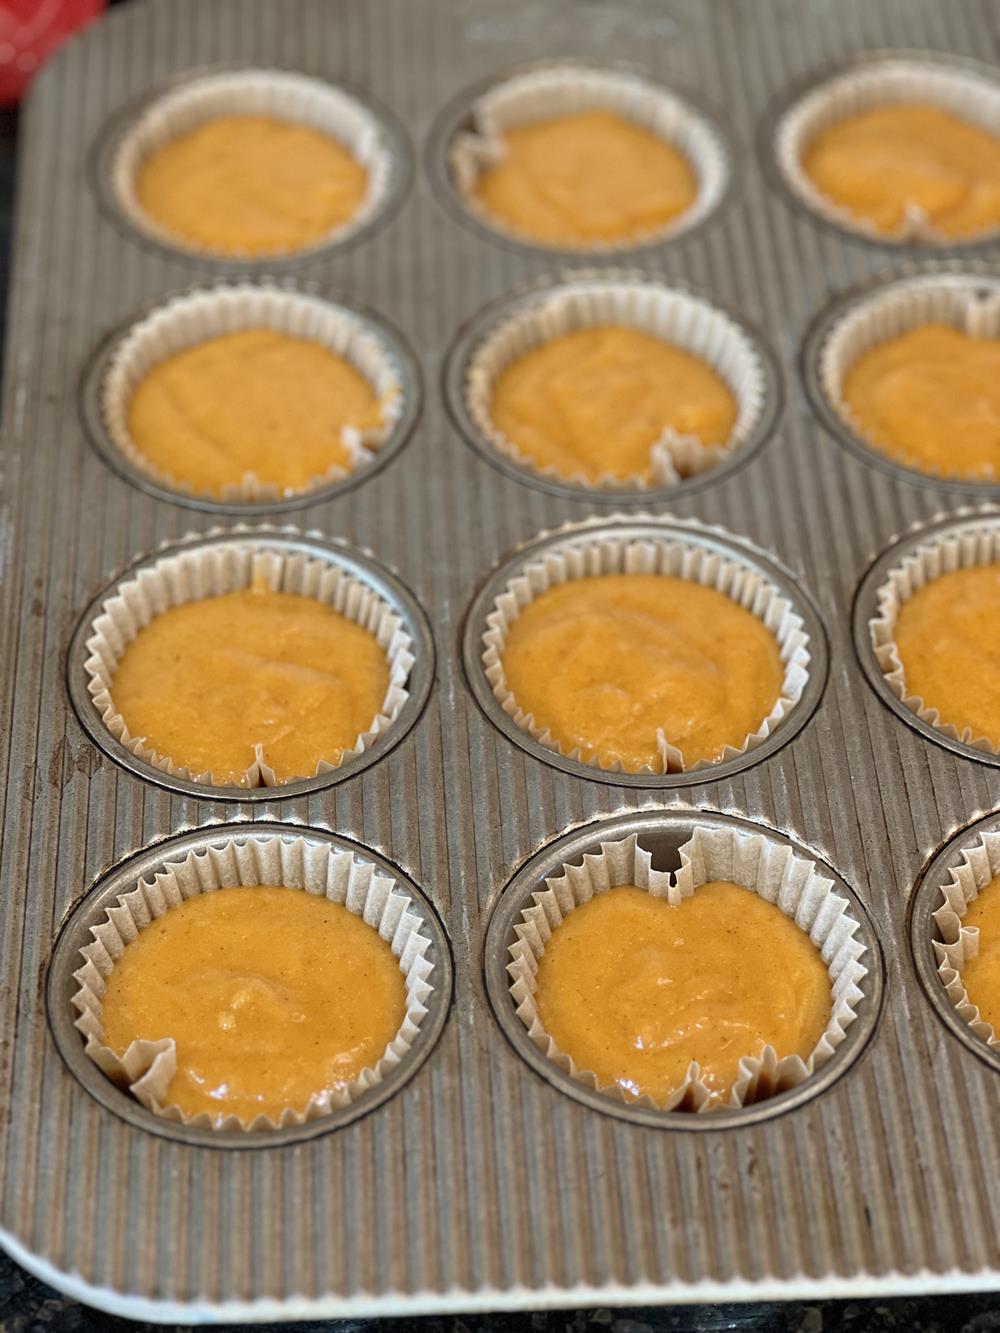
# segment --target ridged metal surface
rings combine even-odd
[[[948,1033],[920,990],[906,940],[907,899],[926,859],[951,832],[998,802],[1000,773],[928,742],[876,700],[854,659],[849,622],[853,591],[873,556],[908,525],[958,506],[960,496],[881,473],[829,439],[808,412],[795,358],[803,331],[831,293],[905,259],[813,223],[768,187],[754,155],[753,130],[774,95],[808,71],[867,47],[926,47],[995,59],[996,8],[971,0],[451,0],[174,0],[125,8],[72,44],[41,77],[27,112],[4,394],[3,623],[0,736],[5,776],[0,905],[0,1229],[22,1249],[97,1288],[167,1302],[316,1300],[323,1309],[383,1308],[410,1295],[422,1305],[554,1301],[709,1294],[723,1281],[770,1289],[924,1285],[950,1269],[983,1283],[1000,1264],[1000,1125],[997,1074]],[[460,621],[477,585],[514,545],[591,510],[586,501],[548,496],[496,471],[455,435],[438,391],[442,358],[457,329],[487,301],[560,266],[476,236],[435,200],[422,161],[401,212],[365,244],[301,264],[295,278],[384,313],[420,355],[427,389],[423,420],[399,457],[353,492],[296,513],[294,523],[368,547],[399,572],[430,613],[438,648],[436,690],[418,726],[383,762],[324,793],[254,807],[253,817],[304,821],[342,831],[404,867],[440,910],[456,956],[455,1004],[438,1048],[401,1094],[358,1123],[314,1141],[264,1153],[191,1149],[139,1132],[102,1108],[78,1087],[57,1054],[44,1017],[44,975],[59,923],[109,863],[170,832],[242,812],[148,786],[102,758],[76,723],[64,687],[66,646],[79,611],[113,572],[161,541],[218,521],[144,494],[109,469],[85,440],[77,413],[77,379],[99,340],[141,306],[214,271],[131,239],[101,211],[87,172],[103,124],[129,98],[183,70],[233,60],[285,65],[370,90],[408,129],[421,156],[435,113],[467,84],[530,57],[572,54],[634,61],[671,86],[693,88],[720,109],[743,163],[738,191],[723,216],[702,231],[641,255],[634,265],[694,284],[759,324],[782,362],[788,408],[773,438],[741,470],[654,509],[720,524],[774,553],[815,597],[831,637],[831,677],[817,713],[790,745],[743,773],[671,794],[628,790],[560,773],[499,736],[469,698],[459,659]],[[800,1108],[761,1125],[694,1135],[632,1127],[578,1105],[529,1071],[497,1030],[483,991],[481,946],[487,912],[520,861],[570,825],[658,801],[738,812],[788,831],[816,850],[854,887],[874,919],[888,963],[886,1009],[869,1051],[834,1087]]]

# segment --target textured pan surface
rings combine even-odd
[[[890,476],[838,446],[811,416],[797,375],[799,339],[831,294],[905,260],[814,223],[772,190],[754,158],[754,127],[789,82],[863,48],[926,47],[993,60],[1000,17],[982,0],[591,0],[176,0],[124,8],[71,45],[42,76],[27,112],[4,395],[0,769],[5,775],[0,833],[0,1229],[19,1252],[138,1302],[318,1302],[325,1310],[519,1302],[673,1298],[731,1290],[907,1288],[959,1269],[981,1285],[1000,1264],[999,1075],[953,1037],[930,1007],[915,974],[907,937],[907,900],[926,860],[951,832],[998,802],[1000,773],[928,742],[877,700],[856,664],[849,625],[853,590],[877,552],[911,524],[957,507],[962,496]],[[136,309],[215,271],[130,237],[101,210],[89,174],[100,131],[125,102],[186,69],[243,61],[284,65],[367,89],[409,129],[419,165],[400,213],[367,242],[296,265],[295,279],[383,313],[419,353],[427,392],[422,419],[411,442],[385,469],[348,494],[301,510],[294,522],[367,548],[397,570],[432,617],[438,676],[424,717],[383,762],[320,794],[254,806],[252,816],[324,825],[383,853],[420,884],[440,913],[455,952],[455,1004],[437,1049],[401,1094],[343,1131],[268,1153],[192,1149],[133,1129],[84,1093],[61,1062],[45,1020],[45,973],[60,922],[108,865],[167,833],[251,811],[170,794],[104,760],[79,727],[65,693],[66,648],[80,610],[114,572],[162,541],[219,521],[146,495],[109,469],[86,440],[77,413],[78,378],[97,344]],[[732,202],[706,229],[637,257],[634,266],[694,284],[758,325],[782,362],[787,408],[772,440],[719,483],[652,507],[722,525],[773,553],[812,593],[831,638],[831,677],[817,713],[788,746],[737,776],[659,795],[562,774],[499,736],[469,697],[460,664],[459,627],[476,587],[514,546],[592,509],[502,476],[457,437],[440,397],[441,362],[459,327],[487,302],[561,265],[485,239],[455,220],[434,195],[421,159],[435,114],[467,85],[530,58],[569,54],[634,61],[668,84],[696,89],[733,130],[743,170]],[[756,1126],[696,1134],[637,1128],[580,1106],[527,1069],[497,1028],[483,990],[482,931],[499,891],[530,852],[574,824],[659,802],[733,811],[788,831],[831,863],[871,913],[888,963],[884,1015],[867,1053],[832,1087],[800,1108]]]

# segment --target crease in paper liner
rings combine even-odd
[[[895,628],[901,605],[927,584],[946,573],[1000,562],[1000,529],[972,522],[956,531],[942,535],[923,544],[890,571],[876,593],[876,615],[869,620],[870,642],[888,687],[897,698],[923,721],[949,738],[988,754],[998,754],[998,745],[987,737],[975,737],[969,727],[959,731],[953,724],[942,721],[939,710],[927,705],[922,698],[910,693],[906,685],[905,671],[894,636]]]
[[[352,236],[378,213],[388,196],[394,169],[393,157],[376,116],[352,95],[320,79],[277,69],[234,70],[195,78],[156,99],[122,135],[109,164],[110,187],[124,213],[137,229],[171,247],[217,259],[273,262],[294,254],[304,254]],[[357,213],[317,240],[294,250],[248,255],[212,250],[190,242],[162,226],[142,208],[135,191],[135,178],[144,159],[170,141],[218,117],[236,115],[266,116],[319,129],[346,147],[367,172],[367,190]]]
[[[767,391],[764,367],[750,339],[726,314],[689,293],[648,282],[606,279],[561,286],[523,306],[500,324],[479,344],[469,361],[464,388],[468,412],[484,437],[501,453],[532,473],[595,488],[617,489],[675,485],[683,479],[708,470],[746,442],[761,419]],[[491,414],[492,391],[498,377],[513,362],[538,347],[570,332],[611,325],[624,326],[657,338],[685,352],[699,357],[721,378],[737,402],[737,417],[727,440],[710,444],[667,427],[650,448],[650,476],[623,477],[606,474],[593,481],[581,473],[569,475],[552,466],[541,466],[522,453],[515,442],[494,424]]]
[[[799,1085],[826,1064],[845,1037],[863,995],[862,982],[869,968],[860,960],[865,952],[848,900],[835,893],[833,881],[819,873],[813,863],[765,836],[721,828],[696,827],[691,839],[680,849],[680,869],[675,873],[655,871],[637,835],[601,844],[599,853],[585,855],[580,865],[565,864],[560,874],[546,879],[546,888],[535,892],[514,928],[516,939],[508,948],[509,991],[517,1013],[536,1048],[572,1079],[619,1101],[661,1110],[702,1112],[720,1108],[725,1101],[702,1082],[699,1064],[692,1062],[681,1085],[661,1104],[646,1094],[634,1099],[616,1084],[602,1086],[594,1072],[580,1069],[546,1032],[538,1016],[535,995],[538,966],[551,934],[572,910],[612,887],[631,884],[675,905],[692,896],[700,885],[716,880],[734,881],[775,905],[810,936],[829,972],[833,1005],[827,1027],[807,1061],[797,1054],[780,1058],[772,1046],[742,1058],[727,1105],[744,1107]]]
[[[339,757],[320,758],[311,777],[332,771],[347,760],[363,753],[393,725],[409,695],[406,685],[414,663],[413,644],[401,618],[376,591],[352,575],[332,558],[324,559],[250,543],[220,544],[162,557],[154,565],[121,582],[94,619],[86,645],[85,669],[92,701],[109,733],[138,759],[168,774],[212,786],[231,785],[214,783],[211,773],[194,773],[146,745],[145,738],[131,735],[112,698],[113,677],[126,647],[151,620],[171,607],[249,587],[260,579],[272,590],[309,597],[333,608],[370,632],[385,652],[390,678],[381,710],[366,730]],[[283,786],[266,762],[262,746],[256,745],[256,758],[244,773],[245,787]]]
[[[927,102],[994,134],[1000,119],[1000,87],[974,72],[919,59],[889,58],[824,81],[789,108],[781,118],[775,131],[774,150],[783,176],[800,199],[831,222],[869,238],[901,244],[917,243],[950,246],[981,242],[997,235],[998,229],[954,237],[937,231],[920,208],[911,205],[899,233],[887,233],[828,198],[815,186],[800,164],[807,145],[820,133],[846,118],[880,106]]]
[[[784,672],[780,693],[767,717],[738,747],[728,746],[716,760],[701,759],[691,766],[691,772],[726,762],[762,744],[797,704],[807,683],[810,658],[808,634],[791,601],[764,576],[738,560],[724,557],[706,547],[674,538],[650,539],[605,538],[573,540],[530,561],[510,580],[486,618],[481,661],[496,700],[517,725],[545,747],[565,757],[609,772],[670,773],[687,771],[682,752],[659,731],[660,768],[624,769],[620,759],[610,754],[585,758],[579,746],[569,751],[531,715],[520,708],[507,682],[503,662],[508,630],[527,605],[548,589],[571,580],[610,574],[658,574],[682,578],[722,592],[761,621],[776,637]]]
[[[128,407],[138,386],[156,365],[190,348],[227,334],[259,328],[317,343],[346,362],[368,382],[378,401],[383,421],[375,430],[344,426],[340,441],[349,455],[349,467],[336,463],[302,487],[278,488],[248,473],[239,485],[227,488],[220,498],[230,502],[264,502],[325,487],[369,465],[402,416],[405,392],[399,367],[377,330],[359,315],[318,297],[271,286],[243,283],[200,290],[174,298],[134,325],[115,349],[99,389],[101,419],[110,441],[133,465],[166,487],[188,494],[204,494],[157,467],[134,443],[128,428]]]
[[[91,928],[92,942],[81,949],[82,964],[73,974],[77,987],[71,1000],[78,1014],[74,1024],[84,1036],[86,1054],[115,1082],[158,1116],[195,1127],[251,1131],[304,1123],[357,1101],[404,1060],[416,1037],[433,987],[433,963],[425,956],[431,942],[409,896],[390,877],[346,850],[301,838],[249,836],[245,839],[232,838],[168,863],[150,879],[140,880],[133,891],[120,895],[101,923]],[[288,1106],[276,1121],[263,1114],[248,1123],[233,1114],[215,1120],[205,1111],[193,1117],[165,1100],[176,1069],[175,1039],[134,1040],[120,1057],[103,1043],[102,1006],[107,980],[125,948],[145,927],[185,901],[205,892],[246,884],[286,887],[289,892],[304,891],[342,905],[373,928],[391,948],[406,979],[406,1010],[402,1025],[379,1060],[343,1087],[315,1093],[302,1111]]]
[[[714,128],[680,98],[635,74],[571,63],[554,63],[506,80],[476,99],[471,108],[473,130],[458,133],[448,150],[448,163],[457,192],[467,210],[494,230],[540,248],[584,250],[598,254],[665,240],[698,224],[715,209],[725,192],[730,172],[727,149]],[[548,242],[513,228],[497,218],[479,201],[476,188],[480,174],[503,159],[503,135],[507,130],[528,123],[597,109],[615,111],[628,121],[654,133],[686,156],[696,173],[698,189],[694,204],[664,225],[612,241],[576,241],[568,244]]]
[[[1000,1047],[993,1025],[983,1019],[977,1006],[971,1002],[962,979],[963,969],[979,952],[979,929],[962,924],[968,907],[1000,872],[1000,833],[987,832],[963,850],[960,864],[951,868],[947,882],[940,886],[941,904],[932,914],[941,938],[932,942],[938,965],[938,976],[959,1017],[971,1028],[975,1035],[995,1049]]]
[[[842,392],[851,367],[875,347],[927,324],[943,324],[976,339],[1000,339],[1000,289],[990,290],[985,286],[989,279],[944,273],[903,280],[855,304],[830,328],[819,351],[817,368],[821,387],[828,402],[847,427],[874,451],[906,466],[914,467],[927,474],[958,479],[992,481],[996,469],[985,469],[980,477],[934,469],[882,444],[855,418]]]

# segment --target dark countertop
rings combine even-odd
[[[406,1328],[414,1333],[713,1333],[724,1330],[776,1333],[865,1333],[869,1330],[897,1330],[918,1333],[946,1330],[950,1333],[1000,1333],[1000,1295],[982,1295],[751,1305],[682,1306],[614,1311],[606,1308],[535,1313],[432,1317],[400,1320],[360,1319],[267,1325],[240,1326],[248,1333],[371,1333],[378,1329]],[[0,1333],[132,1333],[164,1327],[109,1316],[75,1303],[30,1276],[0,1250]],[[17,113],[0,110],[0,342],[5,318],[17,139]],[[187,1333],[187,1326],[172,1325],[167,1333]]]

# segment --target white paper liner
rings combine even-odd
[[[915,243],[953,246],[980,242],[997,234],[997,229],[968,236],[948,236],[934,229],[921,209],[912,205],[898,234],[882,232],[866,219],[856,216],[820,192],[802,168],[803,153],[816,136],[839,121],[877,107],[910,103],[929,103],[995,135],[1000,121],[1000,86],[970,70],[917,59],[889,58],[849,71],[823,83],[793,104],[782,116],[775,131],[774,148],[779,168],[794,193],[813,210],[840,226],[870,238],[902,244]]]
[[[189,348],[224,335],[261,328],[319,344],[342,359],[367,380],[381,408],[382,424],[375,430],[344,426],[340,439],[349,456],[348,469],[337,463],[302,487],[279,488],[262,482],[250,471],[238,486],[226,488],[221,499],[232,502],[263,502],[325,487],[370,463],[395,428],[404,410],[404,386],[399,368],[379,332],[359,315],[320,298],[275,287],[243,283],[200,290],[173,298],[133,326],[114,351],[100,386],[100,408],[103,426],[112,444],[134,465],[161,484],[183,493],[194,493],[191,485],[160,470],[133,442],[127,425],[129,404],[140,383],[157,364]]]
[[[862,982],[869,968],[860,961],[866,947],[856,938],[858,926],[847,899],[835,893],[833,881],[819,873],[814,864],[766,836],[724,828],[696,827],[691,839],[680,850],[681,865],[676,874],[656,871],[636,835],[601,845],[600,852],[585,856],[580,865],[564,865],[561,874],[546,879],[546,889],[535,892],[514,928],[517,939],[509,948],[510,995],[533,1044],[562,1071],[583,1084],[619,1101],[670,1111],[701,1111],[750,1105],[799,1085],[824,1066],[844,1039],[863,995]],[[632,885],[674,905],[692,896],[700,885],[717,880],[736,882],[776,906],[810,936],[828,970],[832,994],[831,1015],[823,1035],[807,1061],[795,1054],[780,1058],[772,1046],[742,1058],[728,1101],[702,1083],[699,1064],[691,1062],[684,1080],[661,1105],[646,1094],[632,1098],[618,1084],[602,1085],[593,1072],[580,1069],[546,1032],[538,1015],[535,997],[538,966],[550,936],[574,908],[615,886]]]
[[[923,721],[949,738],[989,754],[998,753],[997,744],[985,737],[974,737],[969,727],[960,731],[952,724],[942,721],[938,710],[927,706],[923,699],[910,693],[905,682],[905,672],[894,637],[900,606],[920,589],[942,575],[958,570],[1000,562],[1000,528],[972,522],[965,526],[928,539],[889,572],[876,594],[876,615],[869,620],[870,641],[888,687],[897,698]]]
[[[569,63],[542,66],[503,82],[476,99],[471,109],[474,130],[457,134],[448,151],[449,168],[459,195],[467,209],[492,229],[541,248],[600,252],[616,251],[672,237],[700,223],[717,207],[725,192],[729,177],[728,151],[714,128],[681,99],[639,76],[628,72]],[[549,242],[514,229],[488,211],[477,197],[476,187],[480,174],[503,158],[503,133],[520,125],[599,109],[617,112],[621,117],[659,136],[688,158],[697,177],[698,193],[691,207],[664,225],[622,240],[563,243]]]
[[[383,206],[388,196],[394,167],[393,158],[378,120],[368,108],[344,91],[315,78],[276,69],[251,69],[231,71],[197,78],[159,97],[125,132],[114,150],[109,169],[111,191],[128,220],[140,231],[172,247],[229,260],[244,258],[265,263],[344,240],[368,224]],[[367,171],[367,191],[356,213],[317,241],[289,252],[276,251],[248,256],[198,246],[162,226],[142,208],[135,191],[136,177],[143,160],[168,142],[222,116],[261,115],[314,128],[337,140]]]
[[[93,704],[110,734],[140,760],[170,775],[213,786],[230,785],[215,782],[211,773],[194,773],[148,746],[144,737],[132,736],[113,701],[113,679],[125,648],[147,624],[169,608],[249,587],[259,579],[274,591],[300,595],[328,605],[372,634],[385,653],[389,669],[389,682],[380,713],[340,757],[320,758],[311,777],[329,772],[364,752],[393,725],[408,696],[407,683],[414,661],[412,640],[398,614],[375,590],[358,580],[332,558],[323,560],[300,552],[288,552],[249,542],[245,544],[221,543],[165,556],[133,577],[122,581],[94,619],[86,644],[88,656],[84,663]],[[264,759],[263,747],[257,744],[255,761],[245,770],[243,787],[282,785]]]
[[[427,1011],[426,1002],[433,989],[433,964],[425,955],[431,942],[409,897],[393,879],[348,851],[300,837],[246,836],[191,852],[119,897],[102,922],[91,930],[93,942],[81,949],[82,965],[73,974],[78,986],[71,1000],[79,1015],[74,1024],[86,1038],[86,1054],[115,1082],[130,1092],[144,1107],[167,1119],[196,1127],[252,1131],[296,1124],[328,1114],[359,1099],[405,1059]],[[240,885],[285,886],[289,892],[302,891],[337,902],[372,926],[390,947],[406,979],[406,1012],[402,1025],[380,1059],[343,1088],[318,1090],[302,1111],[288,1106],[276,1121],[262,1114],[248,1123],[231,1114],[212,1118],[206,1111],[192,1117],[165,1099],[176,1068],[175,1039],[134,1040],[120,1057],[103,1043],[102,1005],[107,980],[125,948],[149,924],[183,902],[202,893]]]
[[[542,553],[511,578],[486,619],[481,661],[496,700],[513,721],[542,745],[566,757],[606,771],[624,771],[620,759],[586,758],[578,747],[569,751],[520,707],[508,685],[503,663],[508,630],[527,605],[548,589],[573,579],[612,574],[658,574],[683,578],[721,592],[758,618],[775,635],[784,669],[781,692],[769,714],[739,747],[727,746],[718,760],[699,760],[689,768],[693,771],[731,760],[763,743],[799,701],[807,681],[810,658],[808,634],[790,599],[760,573],[734,559],[726,558],[707,547],[673,537],[649,538],[605,537],[575,540]],[[667,773],[686,771],[683,755],[660,730],[657,734],[662,766],[628,771]]]
[[[990,831],[980,836],[973,845],[963,849],[961,863],[950,870],[948,881],[940,887],[942,905],[932,914],[941,938],[933,941],[940,981],[959,1016],[975,1034],[993,1048],[1000,1047],[993,1025],[983,1019],[978,1008],[970,1001],[962,977],[964,967],[979,952],[979,929],[962,924],[968,907],[1000,872],[1000,833]]]
[[[726,315],[703,300],[682,291],[647,282],[605,278],[559,286],[518,309],[490,333],[474,351],[465,376],[466,407],[480,432],[499,452],[533,473],[596,488],[635,489],[672,485],[712,467],[748,440],[761,418],[767,391],[765,369],[749,337]],[[491,416],[492,391],[499,376],[513,362],[543,344],[573,331],[612,325],[626,327],[651,336],[702,359],[723,380],[737,401],[737,417],[728,438],[723,443],[703,443],[697,436],[681,434],[668,426],[650,450],[651,476],[620,477],[606,474],[593,481],[581,473],[568,475],[551,466],[539,466],[495,425]]]
[[[950,274],[926,275],[896,283],[855,304],[830,328],[819,351],[817,371],[826,400],[848,428],[874,451],[904,466],[913,467],[926,474],[959,479],[995,480],[996,468],[985,466],[980,474],[954,472],[926,466],[918,460],[907,458],[904,452],[878,442],[855,417],[844,397],[844,384],[853,365],[873,348],[927,324],[945,324],[973,338],[1000,339],[1000,289],[990,290],[972,275],[960,280]]]

